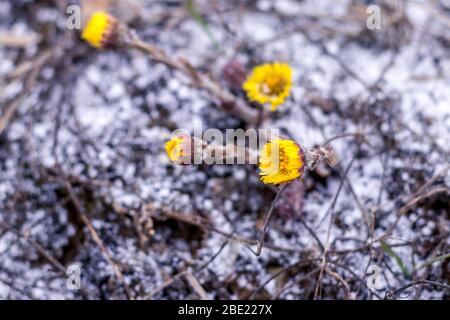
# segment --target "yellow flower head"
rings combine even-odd
[[[288,182],[300,177],[303,173],[304,169],[304,158],[302,149],[298,144],[291,140],[276,139],[270,141],[265,144],[260,155],[259,165],[261,180],[266,184],[278,184]]]
[[[183,143],[184,137],[180,136],[179,137],[175,137],[170,140],[166,143],[165,148],[167,155],[172,162],[178,163],[184,155],[183,150]]]
[[[102,11],[98,11],[93,14],[83,30],[82,39],[83,39],[93,46],[97,48],[104,48],[111,43],[116,32],[117,26],[118,24],[116,19],[112,16],[107,13]]]
[[[265,64],[255,67],[252,72],[243,85],[243,88],[246,92],[249,100],[261,103],[262,104],[271,104],[271,111],[275,111],[278,106],[284,102],[286,98],[290,95],[290,91],[292,86],[292,69],[288,64],[282,63],[272,63],[268,64]]]

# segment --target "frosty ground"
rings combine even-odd
[[[247,299],[251,298],[308,299],[448,299],[449,264],[450,176],[450,4],[445,0],[428,7],[427,1],[406,1],[404,6],[392,7],[391,1],[379,2],[386,24],[382,30],[367,30],[365,8],[371,1],[289,1],[195,1],[206,24],[193,18],[183,1],[133,1],[139,9],[126,19],[142,38],[192,62],[195,67],[210,74],[227,86],[222,70],[232,59],[249,68],[267,61],[287,61],[294,69],[294,84],[290,99],[272,116],[268,125],[309,148],[329,142],[341,160],[337,168],[320,167],[307,175],[287,193],[271,223],[260,258],[253,253],[266,214],[276,192],[260,182],[256,166],[177,166],[170,163],[163,149],[173,129],[240,128],[246,125],[219,108],[213,96],[192,86],[189,79],[133,50],[96,51],[80,40],[78,32],[65,30],[64,5],[57,6],[54,1],[0,1],[0,33],[21,36],[37,35],[37,39],[23,47],[0,45],[0,118],[16,102],[18,108],[0,136],[0,298],[24,299],[181,299]],[[81,266],[81,290],[67,289],[65,268],[73,264]],[[368,269],[375,265],[378,273],[376,288],[370,288]],[[34,69],[38,69],[40,59],[46,62],[32,82]],[[245,96],[239,89],[233,89],[236,95]]]

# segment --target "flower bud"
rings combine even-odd
[[[115,44],[117,37],[118,22],[117,19],[107,13],[102,11],[98,11],[93,14],[83,30],[82,38],[94,47],[97,48],[105,48]]]

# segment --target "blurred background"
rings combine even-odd
[[[112,1],[0,0],[0,299],[449,299],[450,142],[450,1],[267,0],[141,0]],[[163,148],[174,129],[245,128],[245,123],[223,111],[213,96],[193,86],[188,77],[152,60],[143,53],[128,48],[96,50],[80,39],[80,31],[67,29],[69,5],[81,6],[83,24],[96,10],[106,10],[136,31],[142,39],[165,50],[170,56],[185,58],[197,69],[210,75],[239,98],[246,97],[233,75],[249,72],[257,64],[274,61],[288,62],[294,70],[293,86],[290,98],[271,115],[268,125],[309,148],[329,143],[340,159],[336,168],[320,166],[289,186],[277,205],[259,258],[252,252],[276,191],[260,182],[257,168],[251,165],[177,166],[170,163]]]

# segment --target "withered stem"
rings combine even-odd
[[[140,39],[132,29],[124,30],[122,25],[122,29],[121,33],[126,43],[137,49],[146,53],[155,61],[164,64],[170,68],[181,72],[190,77],[194,85],[209,92],[219,100],[223,109],[234,116],[244,121],[249,125],[253,125],[258,121],[259,115],[258,111],[248,106],[245,101],[237,97],[214,80],[208,75],[198,71],[185,59],[171,57],[163,50],[155,46]]]

